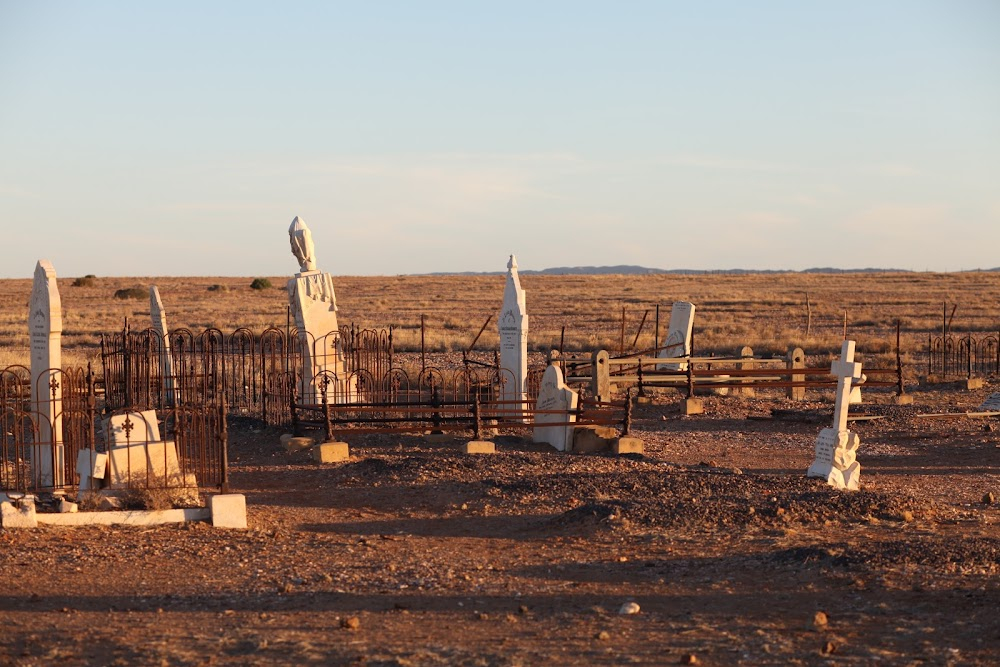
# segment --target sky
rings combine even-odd
[[[319,268],[336,275],[384,275],[461,271],[503,271],[512,252],[522,268],[631,264],[667,269],[891,268],[944,271],[1000,267],[1000,2],[895,0],[816,2],[531,1],[169,2],[0,0],[0,277],[31,277],[37,259],[50,259],[60,276],[282,276],[297,271],[286,230],[298,214],[312,229]]]

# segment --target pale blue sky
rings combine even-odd
[[[283,275],[297,270],[286,240],[289,221],[300,214],[312,228],[320,268],[338,275],[504,270],[508,253],[517,253],[521,267],[633,264],[664,268],[799,269],[818,266],[955,270],[1000,267],[1000,1],[736,2],[60,2],[0,0],[0,277],[30,277],[37,259],[50,258],[60,275]]]

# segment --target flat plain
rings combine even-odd
[[[636,405],[633,432],[645,441],[645,455],[562,454],[532,443],[526,428],[499,432],[496,455],[462,456],[459,440],[430,443],[418,436],[340,434],[351,444],[351,460],[322,466],[279,447],[281,430],[239,417],[229,420],[232,489],[247,496],[250,530],[231,532],[205,526],[0,530],[0,567],[5,579],[0,601],[0,664],[236,665],[251,664],[469,665],[733,665],[992,665],[1000,661],[1000,508],[1000,431],[996,418],[922,418],[920,414],[972,412],[1000,383],[989,377],[985,387],[971,392],[947,383],[910,386],[913,406],[894,406],[890,390],[866,390],[863,412],[882,419],[853,423],[861,439],[862,491],[841,493],[805,476],[818,430],[827,424],[833,409],[830,392],[809,392],[806,402],[790,402],[779,392],[759,391],[756,396],[706,396],[703,415],[682,416],[676,391],[660,390],[649,404]],[[894,344],[896,319],[903,322],[905,354],[915,358],[955,303],[954,331],[995,332],[1000,298],[1000,274],[966,274],[524,277],[535,351],[559,346],[581,350],[620,345],[622,306],[631,339],[644,312],[682,298],[698,303],[696,347],[726,354],[748,343],[760,352],[782,353],[792,343],[827,359],[840,347],[845,310],[865,361],[886,359]],[[362,326],[396,326],[410,358],[419,347],[419,315],[426,315],[428,346],[441,356],[466,348],[502,298],[502,276],[402,278],[336,278],[341,319]],[[173,327],[285,326],[285,297],[278,289],[250,291],[250,278],[156,278]],[[95,334],[149,318],[145,301],[113,299],[116,289],[147,286],[151,280],[99,278],[88,288],[61,283],[70,355],[99,362]],[[1,282],[4,353],[18,357],[29,281]],[[478,351],[496,346],[495,329],[479,341]],[[813,314],[807,338],[806,292]]]

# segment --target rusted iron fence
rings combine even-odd
[[[970,334],[963,335],[929,336],[927,347],[927,375],[943,378],[961,378],[984,377],[992,375],[1000,375],[1000,333],[974,337]]]
[[[90,453],[90,461],[117,448],[109,433],[108,420],[116,414],[125,414],[142,406],[135,405],[112,411],[104,402],[99,389],[100,381],[90,368],[51,369],[51,380],[35,394],[45,399],[32,399],[29,369],[22,365],[0,369],[0,490],[27,493],[79,490],[82,479],[77,465],[81,452]],[[162,441],[171,443],[169,449],[144,440],[132,444],[141,445],[138,449],[126,447],[127,475],[117,484],[120,489],[174,487],[180,485],[198,488],[227,487],[225,403],[176,405],[158,414],[162,420]],[[160,471],[167,474],[132,476],[133,462],[135,470]],[[156,461],[159,451],[165,458],[169,450],[169,464]]]

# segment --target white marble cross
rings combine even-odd
[[[848,415],[851,391],[851,383],[854,378],[860,378],[862,363],[854,361],[855,347],[855,341],[845,340],[842,345],[841,358],[831,364],[831,374],[838,377],[835,405],[833,428],[838,431],[847,430]]]

